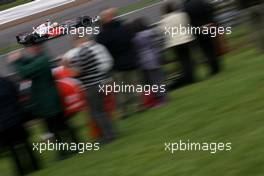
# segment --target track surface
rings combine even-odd
[[[15,37],[17,34],[32,30],[32,27],[40,24],[47,19],[51,19],[53,21],[57,21],[59,22],[74,18],[85,14],[86,15],[94,16],[99,14],[103,10],[110,7],[124,7],[128,5],[140,1],[138,0],[92,0],[91,2],[84,4],[80,6],[71,8],[51,15],[45,16],[39,19],[33,20],[4,30],[0,30],[0,47],[3,48],[16,43]],[[72,48],[71,37],[70,35],[65,36],[50,40],[45,42],[45,46],[53,59],[59,55],[64,53]],[[121,17],[123,20],[130,21],[136,18],[140,17],[144,17],[148,19],[152,23],[157,22],[160,18],[160,11],[161,5],[155,5],[136,12],[134,13],[130,13]],[[6,75],[14,71],[8,67],[6,61],[6,56],[2,55],[0,58],[0,75]]]
[[[124,7],[130,4],[140,1],[141,0],[94,0],[84,4],[80,6],[71,8],[63,11],[34,20],[6,29],[0,31],[0,47],[2,48],[10,45],[16,43],[15,37],[17,34],[22,33],[26,31],[31,31],[33,26],[40,24],[47,19],[51,19],[52,21],[56,21],[60,22],[65,20],[74,18],[83,15],[87,15],[94,16],[99,14],[103,10],[110,7]],[[45,45],[52,56],[55,57],[63,53],[72,48],[71,40],[69,35],[61,37],[45,42]],[[157,22],[160,18],[160,9],[161,5],[155,5],[157,6],[150,7],[143,10],[138,11],[134,13],[131,13],[122,17],[125,20],[132,20],[138,17],[146,17],[151,22]]]

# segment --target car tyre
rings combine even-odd
[[[91,26],[92,22],[92,19],[91,18],[87,16],[83,16],[82,18],[81,16],[80,22],[80,26],[86,27]]]

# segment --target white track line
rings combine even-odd
[[[45,11],[61,6],[66,4],[74,2],[76,0],[54,0],[50,1],[42,2],[39,0],[38,1],[34,1],[30,3],[28,3],[18,6],[2,11],[0,11],[0,25],[2,25],[9,22],[23,18]]]
[[[144,7],[130,12],[117,16],[116,18],[119,18],[130,15],[137,12],[150,8],[157,6],[163,3],[164,3],[164,1],[160,1],[160,2],[155,3],[151,5],[147,6]],[[9,55],[7,54],[3,54],[5,55],[0,55],[0,58]]]
[[[163,3],[164,3],[164,1],[160,1],[160,2],[155,3],[148,6],[146,6],[142,8],[134,10],[124,14],[118,16],[115,18],[119,18],[130,15],[131,14],[144,10],[150,8],[157,6]]]

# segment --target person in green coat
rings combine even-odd
[[[32,114],[37,118],[43,119],[46,123],[49,131],[55,135],[57,142],[61,142],[65,140],[66,136],[69,136],[71,141],[77,143],[77,138],[72,128],[68,125],[63,113],[63,109],[59,94],[56,87],[55,81],[52,74],[50,63],[50,58],[45,52],[41,44],[35,44],[26,47],[27,56],[23,55],[20,50],[15,51],[9,55],[9,61],[16,69],[18,73],[23,79],[32,81],[31,90],[31,96],[30,100],[32,105]],[[68,153],[62,152],[60,157],[63,157]]]
[[[30,80],[32,81],[31,90],[31,102],[33,105],[33,113],[36,117],[45,119],[54,117],[63,112],[61,101],[56,87],[54,79],[52,75],[51,68],[49,61],[50,60],[49,56],[44,53],[41,46],[35,45],[26,48],[28,53],[29,53],[30,57],[23,57],[21,53],[16,53],[17,56],[12,63],[18,72],[22,79]]]

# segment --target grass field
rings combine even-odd
[[[16,0],[16,1],[5,4],[0,5],[0,11],[8,9],[16,6],[24,4],[30,2],[32,2],[32,0]]]
[[[264,163],[263,153],[264,139],[263,117],[264,113],[263,107],[264,101],[263,89],[264,85],[263,81],[264,75],[263,69],[264,57],[255,50],[251,48],[242,48],[225,56],[224,61],[224,71],[220,74],[211,78],[199,77],[202,81],[175,91],[170,94],[170,101],[168,106],[158,109],[151,110],[134,116],[128,119],[116,122],[121,135],[119,139],[113,143],[102,147],[99,152],[88,152],[60,162],[54,161],[54,153],[45,153],[41,156],[45,169],[30,176],[85,176],[89,175],[110,176],[133,176],[137,175],[142,176],[173,176],[178,175],[185,176],[262,176],[264,172],[263,162]],[[197,142],[232,142],[232,150],[228,152],[219,152],[215,154],[209,154],[209,152],[187,151],[189,152],[178,152],[171,154],[164,150],[164,142],[178,142],[179,140]],[[0,159],[0,164],[1,176],[11,176],[9,160],[5,157]],[[87,135],[87,130],[81,116],[74,118],[74,124],[80,127],[79,135],[83,136]],[[204,66],[198,69],[205,71]],[[89,140],[85,136],[84,140]]]
[[[9,45],[6,47],[0,48],[0,55],[7,54],[10,52],[14,51],[14,50],[22,48],[22,45],[18,44],[19,43],[15,43],[10,45]]]

